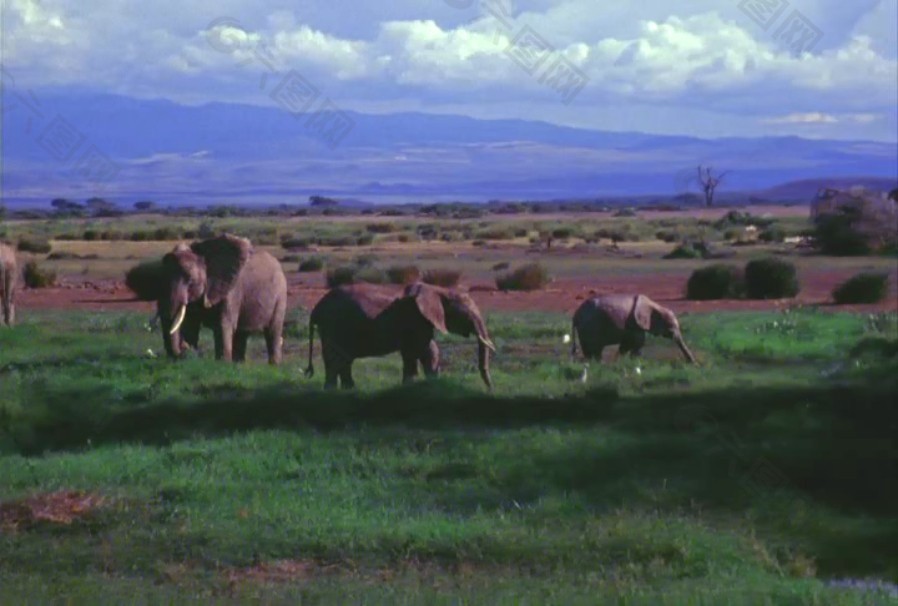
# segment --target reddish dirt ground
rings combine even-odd
[[[687,301],[682,297],[688,273],[613,275],[596,282],[583,278],[558,279],[545,290],[534,292],[497,292],[491,283],[475,281],[469,285],[473,297],[483,311],[548,311],[570,313],[591,293],[643,293],[679,312],[703,313],[716,311],[771,310],[797,305],[820,305],[822,309],[836,311],[874,312],[898,310],[897,272],[892,273],[889,297],[879,304],[840,306],[832,304],[830,293],[834,287],[854,275],[852,270],[821,270],[800,271],[802,290],[796,299],[760,301],[736,300],[712,301]],[[141,311],[152,315],[154,303],[135,301],[122,282],[110,280],[79,281],[69,278],[61,287],[35,290],[23,289],[18,297],[19,314],[27,314],[29,309],[48,310]],[[289,293],[289,307],[311,309],[326,290],[319,277],[312,280],[291,278]]]
[[[67,525],[78,519],[83,518],[106,503],[107,499],[101,495],[79,491],[57,491],[57,492],[38,494],[19,500],[0,503],[0,530],[13,531],[28,528],[42,522]]]

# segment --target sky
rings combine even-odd
[[[272,92],[315,91],[342,109],[371,113],[410,111],[458,114],[481,118],[518,118],[593,129],[716,137],[770,135],[898,141],[898,0],[642,0],[635,2],[584,0],[307,0],[295,4],[276,0],[155,0],[2,0],[2,59],[4,82],[35,92],[109,93],[140,98],[163,98],[190,105],[224,101],[272,106]],[[288,81],[306,91],[277,87]]]

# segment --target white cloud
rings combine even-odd
[[[257,85],[261,72],[296,70],[332,97],[348,103],[403,103],[414,96],[425,110],[430,105],[469,106],[471,114],[488,105],[524,107],[518,115],[539,116],[545,103],[557,103],[557,96],[514,62],[505,51],[520,26],[529,24],[590,80],[574,103],[585,114],[595,105],[628,104],[669,109],[680,107],[730,114],[779,126],[826,125],[861,126],[880,122],[894,123],[898,101],[898,62],[880,37],[893,39],[898,25],[884,25],[882,17],[892,15],[894,0],[858,0],[854,5],[828,0],[808,0],[801,8],[824,30],[825,38],[816,52],[795,58],[734,6],[720,8],[718,0],[653,0],[597,6],[594,0],[521,0],[510,30],[503,30],[490,18],[479,17],[476,0],[470,10],[456,10],[442,1],[432,8],[407,0],[379,8],[353,8],[343,0],[316,0],[290,12],[266,0],[251,5],[243,0],[198,0],[188,6],[171,0],[159,0],[164,9],[149,15],[131,5],[105,0],[75,4],[74,0],[9,0],[4,3],[3,64],[27,87],[74,84],[117,93],[164,96],[176,99],[271,102]],[[376,12],[379,24],[352,25]],[[367,36],[340,35],[336,31],[369,31]]]
[[[759,120],[761,124],[798,124],[811,125],[845,123],[869,124],[878,120],[882,117],[876,114],[870,113],[844,114],[837,116],[832,114],[821,112],[808,112],[804,113],[793,113],[783,116],[772,117]]]
[[[838,122],[837,118],[833,115],[819,112],[811,112],[809,113],[795,113],[784,116],[764,119],[760,122],[767,124],[830,124]]]

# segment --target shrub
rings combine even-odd
[[[298,262],[300,261],[299,255],[289,254],[288,255],[284,255],[280,260],[281,264],[285,263]]]
[[[99,255],[95,254],[90,254],[82,255],[75,253],[64,251],[54,251],[47,256],[47,260],[95,260],[99,258]]]
[[[765,242],[769,242],[782,243],[785,239],[786,235],[784,230],[780,226],[773,225],[763,230],[758,236],[758,239]]]
[[[281,247],[287,250],[293,250],[304,249],[308,248],[310,242],[308,238],[304,238],[286,237],[281,240]]]
[[[887,293],[888,277],[887,273],[864,272],[851,278],[834,289],[832,293],[834,301],[838,304],[876,303],[885,299]]]
[[[357,269],[355,276],[355,281],[360,282],[365,282],[375,284],[384,284],[388,282],[388,277],[384,270],[374,267],[365,267]]]
[[[510,266],[511,265],[507,262],[500,262],[492,266],[492,270],[494,271],[498,271],[507,270]]]
[[[544,288],[549,281],[549,275],[546,269],[540,263],[532,263],[497,277],[496,282],[497,287],[501,290],[532,291]]]
[[[494,227],[482,230],[476,233],[476,240],[509,240],[514,238],[514,230],[507,227]]]
[[[687,283],[686,294],[687,299],[694,300],[711,300],[733,298],[739,297],[743,291],[742,278],[738,267],[727,264],[715,264],[695,270],[691,275]]]
[[[551,237],[558,239],[563,240],[571,238],[574,234],[574,229],[567,227],[563,227],[555,229],[551,232]]]
[[[377,255],[370,253],[366,253],[355,256],[354,262],[357,266],[362,267],[367,267],[375,265],[377,263],[378,259]]]
[[[661,230],[655,233],[656,240],[657,239],[667,243],[671,243],[675,242],[679,239],[679,235],[676,232],[664,230]]]
[[[313,272],[322,270],[326,264],[322,257],[310,257],[299,262],[298,271],[301,272]]]
[[[374,240],[374,236],[371,234],[364,234],[359,236],[356,241],[356,245],[361,246],[366,246],[372,244]]]
[[[398,265],[387,268],[387,276],[390,282],[394,284],[409,284],[418,281],[421,276],[421,271],[416,265],[406,265],[402,266]]]
[[[328,270],[326,274],[326,282],[328,287],[332,288],[343,285],[354,283],[356,280],[356,275],[359,269],[355,266],[341,266]]]
[[[24,237],[19,239],[17,247],[19,251],[43,254],[49,253],[52,249],[52,247],[48,240],[42,239]]]
[[[323,237],[318,240],[319,245],[337,247],[351,246],[357,244],[357,239],[352,236],[331,236],[329,237]]]
[[[775,257],[769,257],[750,261],[746,266],[744,274],[746,296],[751,299],[763,299],[786,298],[794,297],[801,290],[797,277],[795,266],[791,263]]]
[[[458,285],[462,274],[460,271],[449,269],[434,269],[425,271],[422,277],[422,281],[428,284],[445,287],[454,287]]]
[[[156,300],[161,293],[161,289],[163,285],[163,266],[161,258],[142,262],[128,270],[125,281],[126,286],[141,300]]]
[[[93,241],[99,239],[99,235],[96,230],[88,229],[83,232],[82,237],[83,241]]]
[[[854,227],[859,219],[860,213],[854,209],[848,208],[839,213],[828,214],[818,217],[815,223],[814,239],[818,247],[823,254],[842,256],[849,256],[870,254],[870,247],[866,236]]]
[[[695,259],[702,258],[701,252],[694,247],[691,243],[681,243],[669,253],[662,258],[667,259]]]
[[[24,281],[27,287],[32,288],[41,288],[53,286],[56,282],[56,272],[48,269],[44,269],[40,268],[37,262],[32,260],[25,264],[23,273]]]
[[[396,226],[391,223],[373,223],[366,226],[367,231],[373,234],[384,234],[391,233],[397,230]]]

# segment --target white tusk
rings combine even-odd
[[[479,340],[488,348],[495,353],[496,353],[496,348],[494,344],[493,344],[491,340],[482,338],[479,337]]]
[[[179,312],[174,324],[170,330],[168,334],[173,334],[177,332],[181,326],[185,318],[186,314],[186,306],[182,305]]]

